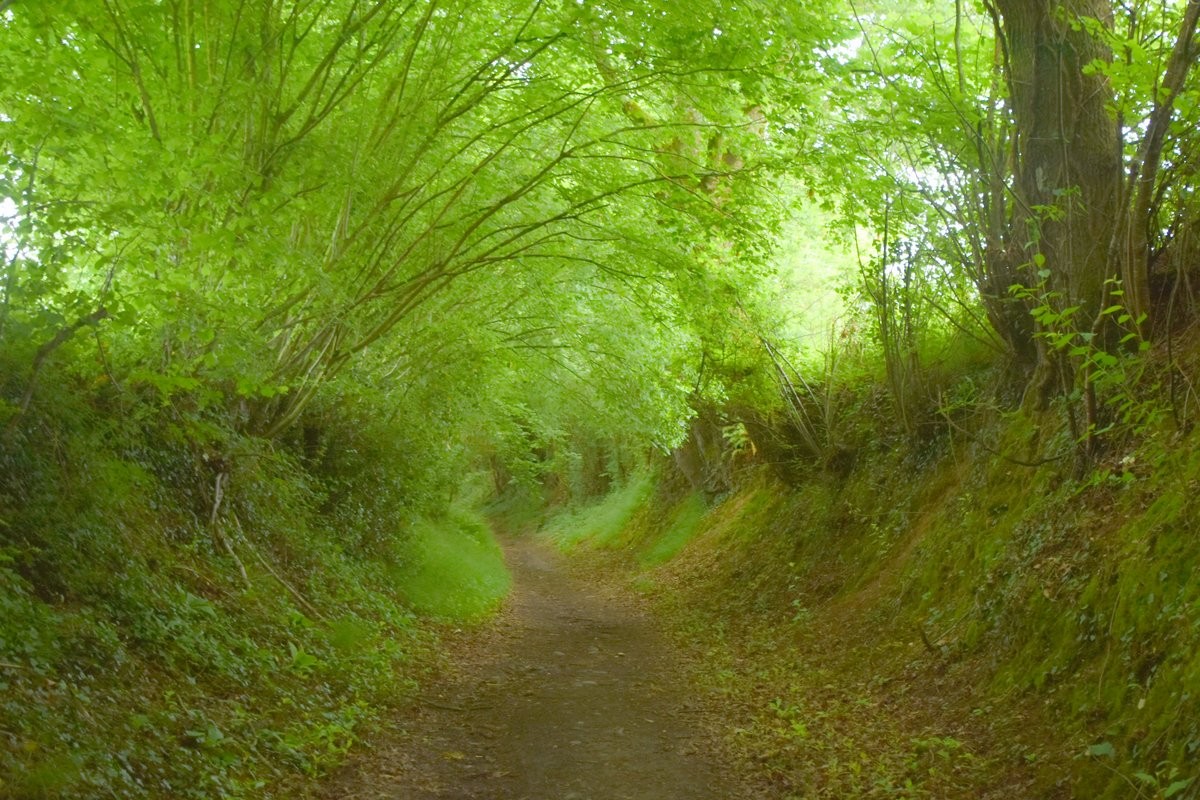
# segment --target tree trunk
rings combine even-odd
[[[990,271],[995,275],[1018,276],[1020,283],[1031,286],[1046,278],[1046,289],[1058,293],[1054,304],[1060,308],[1079,306],[1072,325],[1086,331],[1103,301],[1108,264],[1107,246],[1117,212],[1122,173],[1121,152],[1114,121],[1106,108],[1113,94],[1106,78],[1100,73],[1085,74],[1084,67],[1094,60],[1111,58],[1108,50],[1081,26],[1071,24],[1082,17],[1107,20],[1110,14],[1109,0],[1068,0],[1062,5],[1046,0],[997,0],[1006,52],[1015,131],[1013,145],[1013,208],[1005,247]],[[1046,372],[1045,349],[1017,345],[1017,353],[1038,353],[1038,372]]]
[[[1165,139],[1177,99],[1197,53],[1195,36],[1200,16],[1200,0],[1189,0],[1162,82],[1156,93],[1154,108],[1149,118],[1146,133],[1139,147],[1137,158],[1131,168],[1125,195],[1131,202],[1124,226],[1114,227],[1115,240],[1112,250],[1122,256],[1121,269],[1125,293],[1125,306],[1139,332],[1143,335],[1148,331],[1142,321],[1151,315],[1149,273],[1150,251],[1149,236],[1155,213],[1155,198]]]

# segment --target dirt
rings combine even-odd
[[[330,784],[323,797],[333,800],[654,800],[734,800],[754,797],[736,778],[714,732],[720,723],[713,700],[687,685],[681,657],[659,633],[652,617],[639,603],[595,577],[571,569],[563,557],[535,539],[524,537],[505,542],[506,558],[514,578],[514,591],[497,621],[459,636],[446,670],[427,686],[421,698],[393,722],[397,732],[357,759]]]

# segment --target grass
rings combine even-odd
[[[628,543],[628,527],[638,511],[650,498],[656,486],[656,479],[651,473],[637,473],[597,502],[578,508],[563,510],[547,519],[539,533],[563,550],[568,550],[583,544],[600,549],[613,549]]]
[[[423,615],[446,620],[469,621],[480,619],[493,611],[510,590],[511,579],[503,560],[503,555],[486,521],[475,512],[458,507],[454,507],[441,519],[420,519],[412,528],[405,547],[410,557],[396,572],[396,586],[411,608]]]
[[[672,510],[669,522],[657,537],[651,537],[642,546],[637,562],[643,567],[653,567],[664,563],[675,557],[699,532],[708,508],[704,498],[698,493],[691,493]]]

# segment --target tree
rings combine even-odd
[[[1186,292],[1194,202],[1194,144],[1195,90],[1189,79],[1198,13],[1194,3],[1126,4],[1116,18],[1106,2],[1005,1],[974,6],[897,8],[886,2],[856,8],[860,34],[823,64],[831,79],[828,97],[846,112],[830,119],[822,133],[814,186],[828,197],[838,197],[845,219],[878,235],[886,229],[893,253],[917,254],[893,269],[913,278],[929,308],[960,334],[1007,350],[1023,378],[1027,402],[1038,408],[1063,395],[1081,441],[1103,427],[1095,378],[1156,331],[1143,321],[1170,315]]]
[[[493,2],[484,7],[451,0],[404,3],[334,0],[322,3],[115,0],[17,7],[7,19],[3,68],[14,78],[0,100],[7,130],[5,193],[16,205],[27,257],[6,271],[6,300],[32,340],[43,342],[103,306],[108,320],[95,331],[114,387],[145,386],[166,400],[183,393],[231,410],[246,430],[274,438],[294,423],[324,384],[367,352],[437,367],[413,349],[434,313],[487,315],[456,286],[502,303],[513,280],[564,299],[563,269],[575,264],[603,287],[684,286],[681,275],[704,272],[703,242],[750,242],[761,222],[739,211],[740,196],[752,196],[756,164],[787,143],[783,134],[768,144],[746,115],[770,98],[774,58],[792,43],[762,27],[761,9],[709,6],[684,12],[651,2],[612,5]]]

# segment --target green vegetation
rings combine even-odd
[[[623,477],[651,445],[666,450],[684,433],[700,329],[711,311],[690,302],[698,287],[736,287],[771,259],[764,235],[783,213],[770,197],[774,161],[796,137],[781,130],[769,141],[758,130],[795,90],[774,65],[805,46],[788,36],[762,47],[755,11],[710,4],[726,33],[702,13],[627,14],[589,4],[212,1],[5,2],[0,10],[0,474],[0,794],[18,797],[289,797],[340,760],[367,722],[406,698],[436,644],[436,621],[475,621],[496,607],[509,583],[496,546],[464,488],[482,468],[502,488],[530,490],[561,474],[566,488]]]
[[[434,521],[422,520],[414,525],[407,542],[410,561],[394,574],[395,589],[417,613],[453,620],[476,620],[493,611],[510,589],[510,579],[500,550],[485,520],[472,512],[453,508],[445,519]]]
[[[622,545],[621,538],[634,513],[646,501],[654,486],[654,477],[647,473],[635,473],[623,484],[618,486],[597,501],[586,504],[577,509],[562,509],[545,522],[540,533],[565,550],[582,542],[601,548],[613,548]]]
[[[9,539],[0,553],[0,590],[4,732],[9,745],[0,752],[5,797],[251,797],[337,763],[368,721],[412,690],[405,672],[433,644],[389,587],[399,562],[393,553],[369,551],[362,540],[373,532],[344,528],[320,510],[328,496],[301,463],[245,440],[224,442],[244,457],[223,500],[224,522],[214,527],[190,458],[156,445],[163,432],[127,424],[118,431],[77,432],[68,439],[29,441],[7,453],[19,461],[4,488],[30,500],[8,508]]]
[[[0,758],[0,793],[18,798],[301,797],[388,707],[412,694],[444,623],[478,622],[500,605],[509,581],[485,516],[514,533],[537,526],[563,549],[586,543],[638,571],[707,666],[701,680],[729,697],[735,741],[783,797],[969,796],[1006,786],[1025,796],[1200,798],[1200,589],[1195,586],[1200,348],[1200,79],[1196,0],[997,0],[980,4],[585,1],[0,0]]]
[[[4,797],[296,796],[298,779],[336,766],[369,723],[416,691],[414,681],[437,642],[418,614],[462,623],[480,618],[506,593],[509,579],[489,528],[477,514],[459,507],[430,518],[403,512],[412,499],[396,485],[399,463],[372,461],[347,484],[345,449],[387,459],[383,427],[337,431],[341,455],[319,449],[302,459],[211,426],[209,446],[237,456],[221,493],[207,492],[205,455],[160,446],[174,424],[168,419],[94,429],[94,411],[64,396],[55,417],[74,422],[73,435],[59,440],[25,440],[8,450],[7,496],[29,500],[7,507],[10,538],[0,553],[0,592],[4,733],[11,745],[0,752]]]
[[[1127,797],[1132,784],[1148,797],[1193,795],[1196,704],[1197,588],[1186,578],[1196,566],[1193,495],[1178,492],[1178,479],[1195,483],[1200,458],[1151,441],[1082,479],[1065,479],[1054,461],[1033,468],[998,458],[977,443],[953,440],[948,432],[919,452],[879,440],[844,479],[821,471],[783,482],[774,470],[758,466],[730,494],[709,505],[669,469],[617,532],[606,528],[603,539],[661,608],[681,643],[697,656],[696,682],[746,711],[723,734],[783,797],[947,797],[1008,790],[1022,796]],[[1002,444],[1027,446],[1031,430],[1019,415],[972,428]]]
[[[644,566],[656,566],[674,557],[698,532],[707,507],[702,497],[694,493],[689,495],[671,511],[669,524],[661,528],[661,533],[657,538],[650,540],[639,554],[639,562]]]

